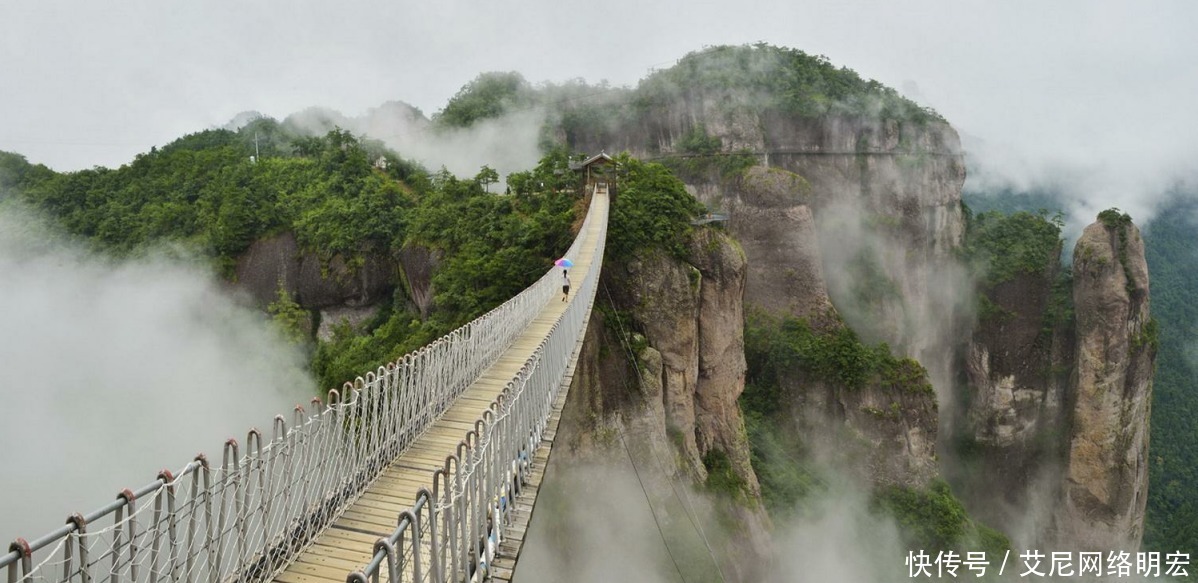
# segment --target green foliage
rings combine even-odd
[[[709,135],[704,124],[698,123],[679,139],[676,145],[679,155],[662,157],[661,162],[683,181],[690,182],[714,180],[727,180],[741,175],[749,168],[757,164],[757,158],[749,150],[740,150],[732,152],[724,152],[721,137]]]
[[[1198,226],[1198,203],[1193,192],[1174,193],[1144,230],[1146,255],[1151,275],[1151,295],[1158,349],[1154,379],[1149,460],[1149,496],[1143,549],[1168,552],[1198,548],[1198,449],[1198,441],[1194,437],[1194,420],[1198,418],[1198,372],[1194,349],[1198,344],[1198,303],[1193,300],[1198,291],[1198,253],[1194,252],[1193,235]],[[1151,338],[1143,335],[1141,342],[1146,345],[1152,342]]]
[[[1112,229],[1124,228],[1132,224],[1131,216],[1121,211],[1117,208],[1112,208],[1100,212],[1098,218],[1107,228]]]
[[[1010,188],[1006,188],[993,191],[977,191],[967,190],[962,192],[962,204],[966,210],[972,209],[971,213],[980,213],[988,211],[998,211],[1002,214],[1009,215],[1019,212],[1029,212],[1043,216],[1053,216],[1064,213],[1064,206],[1056,193],[1042,190],[1022,191],[1017,191]]]
[[[858,389],[868,384],[879,384],[903,391],[930,393],[932,389],[922,365],[912,359],[895,357],[886,343],[870,346],[861,342],[853,331],[844,325],[831,326],[823,330],[813,330],[805,321],[786,316],[777,318],[756,310],[748,315],[745,326],[745,347],[749,371],[747,381],[763,393],[751,393],[747,387],[742,399],[748,410],[763,411],[777,410],[779,395],[776,380],[797,371],[808,374],[813,378],[851,389]]]
[[[952,493],[947,483],[937,480],[926,490],[894,486],[881,489],[875,494],[874,501],[875,510],[885,511],[894,517],[905,537],[909,548],[937,551],[941,550],[974,551],[980,550],[987,552],[990,560],[1001,559],[1006,550],[1010,549],[1010,542],[1004,535],[971,519],[962,504]]]
[[[346,329],[335,330],[332,341],[320,344],[313,359],[313,369],[321,386],[332,387],[356,375],[416,349],[479,316],[517,294],[552,267],[552,261],[567,249],[572,239],[570,228],[575,218],[573,189],[560,189],[562,170],[568,170],[568,156],[557,150],[544,157],[536,168],[508,180],[516,194],[509,196],[488,195],[479,179],[462,180],[444,171],[434,174],[431,184],[405,212],[403,238],[394,245],[418,245],[441,252],[440,264],[432,278],[435,310],[425,320],[410,309],[401,295],[397,295],[393,308],[382,316],[361,335]]]
[[[982,282],[989,287],[1014,279],[1018,274],[1039,274],[1050,268],[1057,259],[1061,242],[1060,234],[1063,220],[1059,213],[1049,218],[1046,210],[1036,214],[1022,211],[1007,215],[994,210],[975,215],[967,225],[966,241],[963,253],[976,272],[982,275]]]
[[[55,173],[43,165],[33,165],[28,162],[25,157],[18,154],[0,151],[0,200],[15,194],[29,185],[41,182],[52,177]]]
[[[702,206],[685,189],[683,183],[661,164],[642,162],[624,153],[615,158],[619,174],[619,185],[610,212],[605,260],[624,260],[638,253],[660,250],[683,260],[687,254],[686,240],[691,228],[689,221],[703,211]]]
[[[482,185],[485,191],[489,192],[489,186],[498,181],[499,177],[497,171],[484,164],[475,178],[475,181]]]
[[[1128,229],[1132,224],[1131,216],[1115,208],[1110,208],[1099,213],[1098,218],[1107,229],[1116,231],[1119,242],[1118,257],[1124,273],[1126,290],[1131,297],[1135,294],[1137,287],[1130,267],[1127,248],[1129,244]]]
[[[1147,348],[1154,353],[1159,350],[1159,324],[1155,318],[1150,318],[1148,322],[1144,324],[1140,332],[1132,337],[1130,346],[1133,352],[1137,352],[1142,349]]]
[[[272,321],[282,332],[285,338],[295,344],[304,344],[310,339],[312,324],[311,315],[296,303],[288,291],[280,285],[277,300],[268,305],[267,311],[272,317]]]
[[[532,100],[531,89],[528,83],[518,72],[490,72],[481,74],[463,87],[448,102],[443,110],[434,116],[434,122],[443,127],[467,127],[481,120],[499,117],[510,108],[527,105]]]
[[[744,414],[751,454],[751,463],[761,487],[762,500],[770,515],[779,518],[785,518],[795,513],[804,499],[825,489],[825,484],[812,467],[802,447],[795,440],[787,438],[780,428],[780,424],[770,416],[746,409]],[[746,385],[746,392],[760,393],[760,389]]]
[[[716,153],[722,150],[722,139],[717,136],[710,136],[707,131],[705,124],[699,123],[691,128],[681,139],[679,139],[676,145],[681,152],[689,154],[708,155]]]
[[[327,255],[338,253],[351,256],[373,249],[385,249],[402,235],[404,209],[411,205],[406,192],[412,189],[399,178],[422,184],[421,170],[384,151],[381,144],[357,138],[339,129],[319,138],[290,134],[273,120],[259,119],[238,132],[211,130],[185,136],[162,148],[137,156],[131,163],[116,169],[99,168],[69,173],[23,172],[20,192],[27,201],[60,220],[69,232],[85,237],[107,250],[125,253],[160,240],[178,240],[227,263],[255,240],[278,231],[293,230],[303,245]],[[254,133],[259,134],[261,157],[252,163]],[[391,160],[386,170],[376,169],[371,163],[380,156]]]
[[[759,43],[751,46],[717,46],[688,54],[673,67],[653,74],[641,82],[636,92],[637,103],[643,108],[650,108],[673,99],[680,88],[716,92],[738,90],[765,100],[755,106],[774,106],[789,114],[807,117],[827,115],[858,115],[917,122],[942,119],[932,110],[921,107],[876,81],[863,79],[851,69],[834,67],[826,57],[809,55],[801,51]]]
[[[746,500],[746,484],[744,480],[734,469],[731,462],[726,453],[720,450],[712,449],[705,454],[702,461],[708,474],[704,485],[711,491],[739,500]]]
[[[518,197],[526,197],[536,193],[581,194],[581,187],[578,175],[569,168],[571,157],[565,149],[556,147],[549,150],[532,170],[509,174],[507,182],[510,193]]]

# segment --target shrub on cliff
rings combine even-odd
[[[610,212],[605,260],[625,260],[639,252],[662,251],[681,259],[687,255],[687,235],[691,229],[690,220],[703,212],[703,206],[687,192],[683,183],[661,164],[641,161],[626,154],[616,156],[619,175],[617,188]]]

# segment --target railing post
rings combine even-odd
[[[9,552],[18,552],[20,555],[20,560],[9,565],[8,578],[8,583],[17,583],[18,579],[17,572],[18,562],[21,570],[21,579],[28,577],[32,571],[32,550],[28,542],[23,538],[18,538],[9,546]]]
[[[238,442],[230,437],[225,444],[222,463],[222,474],[221,501],[217,532],[219,536],[217,542],[215,567],[213,572],[209,573],[210,580],[217,581],[224,578],[224,538],[226,531],[226,522],[228,514],[228,504],[230,484],[232,482],[234,511],[237,515],[236,523],[240,524],[241,508],[241,499],[238,494],[240,486],[240,463]]]

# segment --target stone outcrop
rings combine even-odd
[[[353,266],[340,254],[324,260],[315,253],[301,249],[293,233],[288,232],[254,242],[237,260],[235,268],[235,281],[238,288],[247,292],[260,304],[265,305],[277,300],[280,288],[286,290],[297,303],[307,309],[317,309],[340,306],[358,307],[370,305],[388,298],[395,285],[395,264],[389,258],[379,254],[364,254]]]
[[[1054,527],[1057,540],[1082,550],[1136,550],[1141,542],[1148,484],[1148,437],[1152,379],[1156,348],[1155,324],[1149,315],[1149,283],[1143,243],[1139,231],[1124,214],[1121,219],[1111,217],[1087,227],[1078,241],[1073,258],[1073,295],[1076,317],[1076,383],[1070,415],[1071,425],[1061,504],[1057,508]]]
[[[1105,220],[1086,227],[1073,254],[1072,287],[1052,290],[1059,280],[1059,255],[1054,255],[1041,271],[1020,274],[983,292],[991,305],[976,326],[963,363],[971,391],[962,429],[966,447],[959,448],[956,481],[967,485],[967,498],[988,522],[1024,536],[1024,545],[1052,545],[1093,551],[1136,550],[1142,537],[1147,488],[1148,425],[1156,334],[1149,312],[1148,275],[1141,236],[1128,217],[1107,211]],[[1052,301],[1064,302],[1071,294],[1073,320],[1050,313]]]
[[[851,436],[871,481],[919,485],[939,474],[941,457],[954,458],[945,475],[964,489],[978,516],[1008,530],[1033,531],[1032,540],[1052,539],[1097,545],[1140,540],[1146,476],[1141,459],[1146,438],[1151,359],[1137,353],[1118,360],[1101,359],[1147,344],[1147,283],[1139,280],[1143,250],[1133,226],[1122,248],[1118,234],[1107,234],[1106,265],[1093,250],[1086,269],[1107,266],[1112,291],[1128,280],[1125,316],[1107,310],[1088,290],[1086,281],[1075,272],[1076,325],[1051,318],[1049,301],[1059,272],[1056,259],[1039,274],[1024,274],[986,291],[999,317],[972,322],[975,289],[971,276],[957,258],[966,226],[960,198],[965,172],[958,136],[948,124],[934,120],[917,123],[852,116],[799,117],[782,112],[742,90],[681,90],[674,98],[650,105],[637,119],[595,135],[572,134],[574,148],[588,151],[627,149],[636,155],[658,159],[684,153],[685,141],[699,132],[719,138],[723,155],[749,151],[759,166],[725,176],[719,164],[686,163],[679,174],[698,200],[729,215],[728,231],[742,244],[747,260],[745,306],[804,319],[818,329],[846,323],[868,343],[887,342],[898,355],[913,357],[926,367],[936,398],[889,392],[880,386],[857,393],[838,391],[812,379],[790,378],[785,387],[794,404],[796,427],[806,439]],[[661,346],[667,403],[671,403],[669,380],[691,374],[669,354],[675,347]],[[679,422],[698,415],[688,404],[666,413]],[[1031,507],[1059,507],[1050,527]],[[680,334],[673,342],[690,343],[691,328],[663,326]],[[684,435],[691,463],[704,445]],[[1128,387],[1118,400],[1106,386]],[[1106,530],[1104,535],[1080,536],[1084,529]],[[1121,342],[1110,336],[1121,324],[1125,331]],[[682,288],[680,271],[673,286]]]
[[[1056,310],[1066,310],[1066,305],[1052,306],[1054,293],[1058,302],[1065,302],[1069,289],[1055,289],[1061,273],[1059,247],[1038,271],[1016,273],[1012,279],[978,291],[987,299],[989,308],[980,316],[962,355],[961,367],[970,393],[957,414],[962,416],[954,446],[946,454],[953,457],[953,481],[964,486],[961,493],[980,519],[1005,532],[1018,533],[1028,539],[1016,542],[1034,546],[1043,542],[1044,521],[1029,510],[1052,505],[1058,494],[1062,461],[1067,444],[1068,402],[1072,393],[1070,374],[1074,365],[1072,323]]]
[[[729,229],[737,238],[750,260],[746,280],[745,303],[773,313],[785,313],[801,318],[816,319],[833,310],[827,292],[816,225],[810,206],[810,186],[801,176],[776,168],[755,167],[748,170],[725,200],[730,217]]]
[[[726,454],[754,497],[758,484],[750,465],[748,446],[737,400],[744,389],[743,302],[746,264],[742,250],[731,238],[711,229],[699,229],[689,243],[692,264],[657,252],[633,259],[606,272],[615,303],[632,317],[627,330],[640,329],[661,362],[662,430],[670,429],[677,441],[686,470],[701,480],[707,477],[702,458],[714,449]]]
[[[432,277],[440,263],[441,255],[439,251],[418,245],[410,244],[402,248],[398,253],[399,274],[407,296],[415,305],[422,318],[427,318],[433,304],[434,291],[432,287]]]
[[[767,171],[751,170],[743,179],[721,175],[717,164],[684,172],[683,180],[702,203],[730,214],[730,231],[744,244],[751,271],[747,290],[749,305],[804,316],[821,313],[815,291],[818,271],[840,316],[869,342],[887,342],[902,354],[916,358],[927,367],[943,405],[951,400],[954,348],[968,331],[963,306],[971,284],[953,256],[962,240],[965,224],[959,198],[966,173],[958,135],[947,123],[935,120],[909,122],[856,115],[797,116],[771,105],[770,99],[747,90],[706,88],[702,90],[679,90],[674,98],[655,103],[627,123],[595,135],[573,134],[571,146],[581,151],[629,151],[638,156],[660,158],[684,153],[685,139],[699,130],[720,139],[722,153],[749,152]],[[785,252],[797,247],[815,250],[814,254]],[[777,169],[802,179],[782,179]],[[809,299],[795,300],[792,289]]]
[[[927,384],[924,389],[898,387],[878,382],[855,388],[841,387],[812,378],[797,371],[788,371],[786,377],[778,380],[789,397],[791,427],[801,437],[806,448],[824,462],[873,486],[896,485],[917,488],[926,487],[939,473],[936,449],[938,426],[938,410],[935,396]]]
[[[654,508],[666,525],[679,524],[664,536],[685,538],[698,536],[687,526],[691,503],[676,493],[706,479],[705,457],[714,451],[726,457],[743,485],[742,502],[717,501],[725,515],[734,517],[734,535],[715,545],[730,581],[755,581],[769,552],[768,521],[759,504],[744,502],[759,499],[759,486],[751,465],[745,428],[737,401],[744,388],[743,302],[746,268],[743,253],[734,240],[715,229],[697,229],[689,242],[689,262],[655,252],[620,264],[604,266],[603,284],[611,295],[601,289],[579,360],[551,463],[569,467],[580,461],[607,466],[630,460]],[[702,544],[697,539],[684,544]]]

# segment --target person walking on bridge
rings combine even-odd
[[[562,302],[566,301],[568,297],[570,288],[570,280],[568,276],[568,269],[563,269],[563,279],[562,283],[563,295]]]

